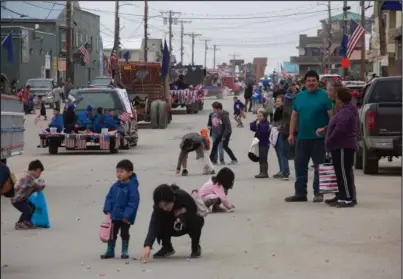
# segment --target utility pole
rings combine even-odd
[[[181,58],[180,62],[183,66],[184,47],[184,24],[187,23],[191,23],[191,21],[186,21],[182,20],[180,21],[181,25],[181,50],[180,48]]]
[[[114,38],[114,46],[112,51],[116,51],[116,58],[118,62],[119,42],[120,35],[119,14],[119,1],[115,1],[115,19]],[[119,82],[119,80],[117,80],[119,76],[117,73],[118,67],[117,65],[112,65],[112,76],[115,80],[115,83],[118,84]]]
[[[364,82],[366,80],[366,76],[365,57],[366,52],[365,43],[365,33],[361,38],[361,56],[360,67],[361,77]],[[361,9],[361,25],[364,29],[365,27],[365,1],[363,0],[360,1]]]
[[[191,63],[193,67],[194,65],[194,58],[195,42],[195,38],[201,36],[202,34],[191,33],[189,34],[185,34],[183,35],[190,36],[192,39],[192,63]]]
[[[148,1],[146,0],[144,2],[144,51],[144,62],[148,63]]]
[[[212,40],[207,39],[203,40],[205,41],[205,51],[204,64],[204,68],[207,68],[207,57],[208,45],[207,43]]]
[[[237,57],[241,56],[235,53],[232,55],[230,55],[233,59],[232,58],[233,62],[232,64],[234,73],[235,73],[236,61],[235,62],[236,58]]]
[[[171,10],[170,10],[166,12],[161,12],[162,15],[167,14],[168,16],[168,18],[164,17],[164,24],[168,24],[169,30],[169,53],[171,57],[172,49],[172,40],[173,36],[172,31],[172,24],[177,24],[177,18],[172,17],[175,15],[179,15],[182,13],[178,12],[174,12]]]
[[[348,5],[347,0],[344,0],[343,3],[343,21],[344,19],[343,32],[345,34],[347,34],[348,19],[348,15],[347,13],[350,8]],[[343,77],[346,78],[348,74],[348,68],[344,68],[343,71]],[[348,58],[347,55],[347,50],[343,58]]]
[[[71,0],[67,0],[66,5],[66,81],[69,77],[71,81],[74,85],[74,74],[73,70],[74,68],[72,64],[72,41],[71,26],[72,6],[72,2]]]
[[[388,57],[386,39],[386,26],[383,12],[381,9],[384,1],[377,1],[374,6],[376,7],[377,5],[377,9],[373,12],[375,12],[378,18],[379,39],[380,45],[380,54],[382,58],[386,56],[388,62]],[[384,77],[388,76],[388,66],[381,66],[381,76]]]
[[[216,45],[213,45],[213,52],[214,50],[213,59],[213,68],[215,71],[216,65],[216,51],[219,50]]]
[[[327,48],[328,52],[327,60],[328,64],[327,69],[328,69],[328,73],[330,73],[331,65],[331,55],[330,51],[332,44],[332,33],[331,35],[332,29],[332,25],[331,8],[331,1],[329,0],[328,3],[328,36]]]

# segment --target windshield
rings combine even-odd
[[[37,79],[33,80],[28,80],[26,84],[26,86],[30,86],[32,88],[53,88],[53,84],[52,80],[46,80]]]
[[[109,85],[111,81],[111,79],[107,78],[94,78],[96,79],[92,80],[91,85],[110,86]]]
[[[402,102],[402,80],[400,79],[394,79],[396,80],[391,80],[377,81],[374,85],[373,91],[369,97],[368,103],[392,102]]]
[[[120,100],[116,91],[92,91],[88,92],[82,91],[77,91],[74,95],[75,100],[74,102],[77,111],[85,110],[89,104],[94,108],[92,109],[98,109],[96,108],[101,107],[107,110],[122,111],[123,109]]]

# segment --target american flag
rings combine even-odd
[[[130,114],[126,112],[122,112],[119,116],[119,119],[124,122],[128,122],[130,118]]]
[[[100,133],[99,138],[100,149],[104,150],[109,149],[110,142],[109,137],[109,135],[107,134],[101,134]]]
[[[349,58],[352,54],[357,44],[360,40],[363,35],[364,37],[365,32],[365,29],[359,24],[352,20],[350,20],[350,30],[349,34],[350,34],[348,41],[347,48],[347,58]]]
[[[79,49],[79,50],[83,57],[83,60],[85,64],[89,64],[90,59],[89,54],[87,50],[84,46],[81,46]]]
[[[320,165],[319,166],[319,187],[320,193],[324,194],[338,192],[338,185],[334,168],[332,164],[322,164]]]
[[[66,135],[65,142],[65,147],[68,148],[75,148],[76,136],[74,135]]]
[[[87,135],[83,135],[85,134],[81,135],[76,135],[77,137],[76,145],[77,149],[86,149],[87,144],[86,139],[87,139]]]
[[[281,74],[284,78],[288,78],[288,76],[286,72],[285,72],[282,64],[281,66],[280,64]]]

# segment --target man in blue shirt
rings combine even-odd
[[[332,115],[332,101],[329,99],[326,91],[318,87],[319,83],[319,75],[314,71],[308,71],[305,75],[305,87],[307,88],[296,95],[293,105],[293,111],[291,117],[288,142],[293,145],[296,141],[295,152],[295,171],[296,175],[295,188],[295,194],[285,199],[286,202],[303,202],[307,200],[308,165],[311,158],[315,167],[315,172],[313,184],[314,197],[313,202],[323,202],[323,196],[319,192],[319,184],[318,165],[325,162],[325,149],[324,136],[317,136],[317,131],[324,129],[327,125]],[[295,139],[295,132],[298,131],[297,139]]]

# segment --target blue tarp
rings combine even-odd
[[[29,198],[29,199],[35,206],[35,211],[31,219],[31,221],[35,226],[43,228],[50,228],[50,223],[48,214],[48,210],[46,201],[45,196],[42,191],[40,191],[33,193]]]
[[[402,0],[398,1],[394,0],[396,1],[383,1],[383,3],[381,7],[381,10],[386,11],[402,11]]]

